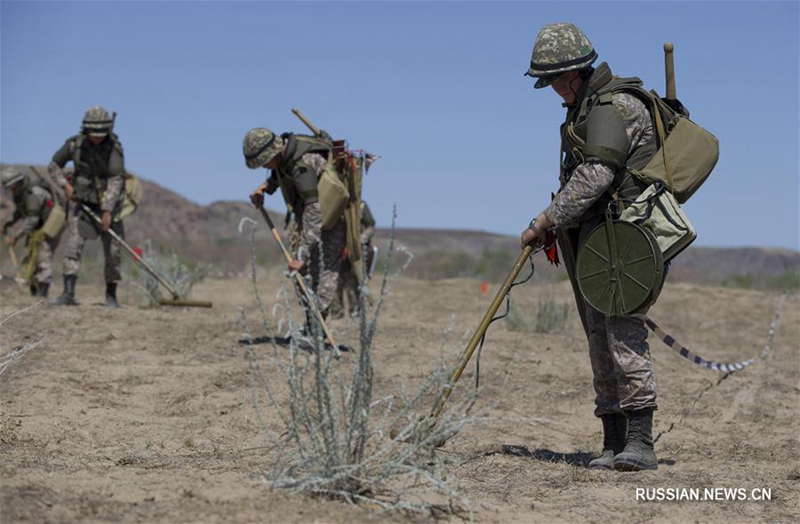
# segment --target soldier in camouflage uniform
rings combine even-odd
[[[270,177],[250,194],[250,200],[256,208],[262,208],[265,194],[272,194],[280,188],[292,219],[289,224],[291,249],[294,259],[289,264],[290,271],[299,271],[302,275],[311,277],[311,291],[318,297],[318,307],[324,318],[328,315],[336,290],[341,260],[340,255],[346,242],[346,227],[343,214],[330,228],[323,228],[323,214],[319,199],[318,180],[332,155],[332,143],[325,138],[285,133],[279,136],[265,128],[254,128],[247,133],[243,141],[243,151],[247,167],[254,169],[262,167],[270,170]],[[306,330],[309,334],[312,322],[309,310],[306,306]]]
[[[347,311],[349,316],[356,316],[358,309],[358,292],[359,278],[345,248],[342,254],[342,259],[337,290],[331,310],[332,318],[340,318],[344,317],[345,303],[347,303]],[[362,249],[363,262],[368,272],[373,258],[372,239],[374,235],[376,222],[366,202],[362,200],[360,210],[360,224],[361,228],[360,245]]]
[[[105,305],[112,308],[119,307],[116,295],[117,283],[121,278],[121,249],[109,233],[110,229],[124,239],[123,221],[114,219],[114,215],[119,209],[123,197],[125,171],[122,145],[113,130],[114,120],[106,110],[98,105],[86,110],[82,125],[81,133],[68,139],[54,155],[48,167],[49,172],[55,182],[62,188],[70,201],[67,226],[68,237],[64,260],[64,292],[53,303],[57,305],[76,305],[75,288],[84,246],[87,239],[101,238],[105,261],[104,275],[106,284]],[[101,225],[96,224],[83,209],[84,204],[103,220]],[[61,171],[70,160],[74,163],[74,171],[70,179]]]
[[[627,169],[644,164],[656,150],[653,121],[644,103],[632,94],[615,91],[610,97],[593,100],[592,95],[615,78],[605,62],[593,68],[597,54],[589,40],[576,26],[565,22],[543,27],[536,39],[527,75],[536,78],[535,89],[550,86],[565,101],[566,119],[562,127],[560,189],[547,208],[535,217],[521,235],[522,246],[544,244],[548,228],[557,228],[559,246],[563,253],[588,339],[596,395],[595,414],[603,420],[604,442],[602,455],[590,463],[589,468],[631,471],[657,469],[657,460],[653,449],[652,424],[657,394],[647,340],[647,330],[642,318],[631,316],[606,316],[585,303],[576,283],[573,260],[589,232],[604,219],[604,212],[610,200],[624,191],[628,198],[643,189]],[[581,103],[593,101],[591,106]]]
[[[29,176],[16,168],[6,166],[0,177],[5,190],[10,191],[15,205],[15,211],[11,221],[3,226],[6,243],[13,247],[18,239],[25,237],[28,250],[26,258],[35,257],[35,269],[30,284],[31,295],[47,297],[52,278],[52,258],[60,238],[60,232],[53,236],[45,235],[42,229],[58,202],[49,188],[39,183],[35,183]]]

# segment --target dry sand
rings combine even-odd
[[[272,458],[251,400],[253,391],[238,310],[245,310],[253,336],[277,335],[264,332],[249,280],[207,280],[196,287],[193,298],[214,301],[213,309],[140,307],[144,297],[131,285],[121,285],[119,311],[101,307],[101,285],[78,283],[79,307],[38,306],[9,318],[36,302],[5,280],[0,287],[2,330],[0,356],[7,357],[16,348],[42,340],[40,344],[6,365],[0,377],[0,520],[4,523],[29,522],[424,522],[432,519],[270,490],[259,474],[269,469]],[[593,415],[593,393],[585,339],[573,314],[567,333],[542,335],[510,330],[503,320],[491,325],[482,355],[480,409],[489,416],[486,423],[467,427],[439,452],[452,456],[450,477],[469,501],[476,523],[533,522],[799,522],[798,411],[800,404],[800,300],[788,295],[769,356],[731,376],[694,366],[651,337],[651,346],[660,396],[655,422],[659,470],[639,473],[589,471],[584,465],[601,447],[601,425]],[[496,290],[482,296],[478,281],[463,279],[430,282],[400,278],[385,303],[374,344],[375,398],[395,392],[400,384],[419,385],[441,359],[454,365]],[[761,353],[778,299],[776,294],[669,283],[650,315],[687,347],[708,358],[723,361],[741,360]],[[635,490],[725,488],[770,489],[771,501],[638,501]],[[513,307],[533,315],[539,296],[568,302],[572,295],[567,283],[540,285],[534,282],[513,290]],[[340,342],[357,345],[355,322],[338,320],[331,323]],[[259,281],[269,311],[282,276],[271,272]],[[453,397],[470,392],[474,382],[474,365],[469,365]],[[273,345],[254,345],[257,354],[276,354]],[[272,432],[282,429],[273,418],[267,420]],[[517,446],[521,455],[508,454],[508,446]]]

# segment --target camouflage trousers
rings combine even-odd
[[[70,206],[69,215],[67,223],[67,242],[63,262],[63,272],[65,276],[77,276],[80,270],[83,251],[87,239],[80,233],[79,224],[80,219],[79,212],[80,208],[78,203],[72,202]],[[99,237],[102,241],[104,258],[104,274],[105,282],[110,283],[121,280],[121,249],[118,243],[113,239],[109,233],[100,233]],[[113,222],[111,228],[119,237],[124,239],[124,229],[122,221]]]
[[[39,283],[52,283],[53,255],[59,244],[60,237],[53,239],[45,236],[38,248],[38,251],[35,270],[32,276],[35,281]],[[25,257],[30,256],[30,251]]]
[[[589,354],[594,377],[593,384],[596,395],[595,406],[595,416],[625,411],[656,407],[657,392],[647,338],[647,328],[642,318],[631,316],[608,317],[586,304],[585,307],[589,341]]]
[[[595,416],[656,407],[657,392],[647,339],[648,331],[643,319],[638,316],[607,316],[593,308],[580,297],[577,306],[584,309],[590,359],[593,372],[593,384],[596,395],[595,404]],[[601,216],[583,222],[579,228],[569,230],[570,246],[581,245],[593,228],[605,219]],[[580,296],[574,274],[570,274],[576,296]],[[573,257],[577,258],[577,251],[573,248]],[[562,250],[569,249],[566,245],[561,245]],[[647,308],[638,313],[644,315]]]
[[[359,282],[353,265],[349,258],[345,258],[341,263],[337,288],[335,298],[330,312],[335,316],[340,316],[346,314],[354,317],[358,309],[358,286]]]
[[[343,218],[330,229],[322,231],[321,241],[314,246],[306,263],[300,272],[306,280],[311,282],[309,288],[317,297],[319,310],[326,316],[334,300],[337,288],[341,262],[341,254],[346,242],[346,228]],[[297,253],[301,233],[295,221],[290,224],[290,242],[293,253]]]

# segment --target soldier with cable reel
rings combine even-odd
[[[718,157],[717,139],[688,120],[688,114],[669,89],[672,100],[667,103],[643,88],[640,79],[615,77],[607,63],[593,66],[599,55],[581,29],[567,22],[545,25],[537,35],[527,75],[536,79],[535,89],[551,86],[563,101],[567,116],[561,127],[560,188],[548,207],[537,215],[521,234],[521,246],[542,244],[549,229],[555,229],[589,345],[596,394],[595,413],[603,422],[604,438],[602,455],[590,462],[589,468],[629,471],[658,469],[658,462],[653,447],[653,414],[657,406],[657,392],[647,340],[647,327],[642,316],[657,298],[666,275],[666,262],[695,239],[690,224],[678,224],[665,202],[675,195],[678,203],[686,200],[709,175]],[[676,230],[679,240],[671,244],[669,256],[665,255],[654,221]],[[628,204],[635,211],[628,221],[620,220]],[[659,209],[665,220],[655,220],[652,210]],[[687,157],[674,162],[677,151],[686,152]],[[668,78],[674,78],[674,70],[668,69]]]

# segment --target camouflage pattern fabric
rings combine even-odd
[[[7,233],[19,239],[42,227],[49,214],[53,204],[53,199],[51,194],[48,190],[37,185],[32,184],[29,178],[25,177],[23,189],[19,194],[12,194],[15,210],[11,223],[7,224]]]
[[[90,136],[97,137],[103,137],[109,134],[113,127],[114,122],[111,116],[107,110],[100,106],[93,106],[86,111],[82,124],[82,130]]]
[[[560,74],[567,71],[581,69],[591,65],[597,58],[597,54],[589,40],[581,30],[571,23],[557,23],[544,26],[538,34],[533,48],[529,70],[524,75],[540,78],[535,84],[535,88],[541,88],[547,86]]]
[[[290,223],[290,244],[296,259],[307,261],[300,273],[310,281],[310,289],[318,296],[318,306],[323,315],[327,314],[333,302],[337,288],[341,262],[341,254],[346,242],[346,227],[343,219],[338,221],[332,228],[321,232],[321,210],[318,203],[314,203],[307,206],[304,213],[297,222]],[[319,241],[310,242],[306,228],[302,220],[318,216],[317,227]]]
[[[99,204],[98,197],[102,200],[101,211],[113,212],[119,203],[124,189],[124,158],[121,145],[115,137],[106,140],[97,146],[80,136],[70,137],[54,155],[48,167],[48,171],[56,183],[63,188],[69,183],[75,188],[73,198],[91,204]],[[72,160],[76,167],[70,181],[63,173],[63,167]]]
[[[589,334],[589,352],[594,378],[593,383],[596,395],[595,416],[613,413],[651,408],[655,409],[657,392],[647,338],[648,332],[644,320],[638,316],[629,316],[607,317],[584,303]]]
[[[335,298],[332,306],[331,313],[334,318],[340,318],[346,314],[351,317],[356,315],[358,308],[358,280],[352,263],[346,256],[341,263]]]
[[[8,227],[8,233],[16,238],[26,237],[27,252],[25,258],[34,267],[32,276],[38,283],[52,283],[52,260],[53,254],[59,243],[59,238],[51,239],[40,233],[36,235],[43,225],[49,214],[53,204],[53,198],[49,190],[32,183],[29,177],[25,176],[23,192],[12,196],[15,206],[15,212],[11,223]],[[34,235],[41,240],[36,247],[32,241]],[[32,254],[36,257],[35,262],[29,260]]]
[[[243,140],[243,151],[247,167],[254,169],[259,168],[263,166],[274,158],[282,151],[283,143],[282,139],[269,129],[265,128],[255,128],[248,131]]]
[[[588,162],[580,164],[567,175],[567,180],[562,181],[563,187],[551,202],[544,213],[558,227],[574,227],[591,207],[611,186],[615,174],[607,167],[597,162]],[[615,107],[620,110],[631,147],[629,153],[649,142],[654,137],[654,129],[651,117],[643,102],[632,95],[625,93],[613,94],[612,100]]]
[[[42,234],[36,235],[38,238],[38,247],[34,250],[33,239],[32,235],[28,237],[27,250],[23,265],[27,264],[29,259],[33,254],[36,258],[32,278],[39,283],[52,283],[53,258],[54,253],[58,246],[60,237],[52,239]]]
[[[77,202],[71,202],[67,223],[67,242],[63,262],[63,272],[65,276],[77,276],[81,266],[82,255],[86,240],[79,231],[79,220],[85,220],[81,218],[81,204]],[[104,269],[105,282],[109,283],[121,281],[121,248],[108,233],[101,233],[100,237],[102,242],[105,262]],[[124,240],[124,229],[122,221],[111,223],[112,230]]]
[[[637,316],[606,316],[590,307],[576,291],[579,306],[584,312],[596,397],[596,416],[647,408],[656,409],[657,393],[647,340],[648,331],[643,319]],[[615,174],[608,167],[597,162],[579,162],[572,170],[562,174],[562,187],[545,211],[545,215],[565,232],[578,230],[577,245],[581,245],[590,231],[603,220],[603,216],[592,212],[594,206],[611,187]],[[644,104],[632,95],[621,93],[613,95],[612,102],[622,115],[630,146],[629,154],[652,139],[654,133],[652,120]],[[575,275],[570,271],[570,280],[576,285]]]

